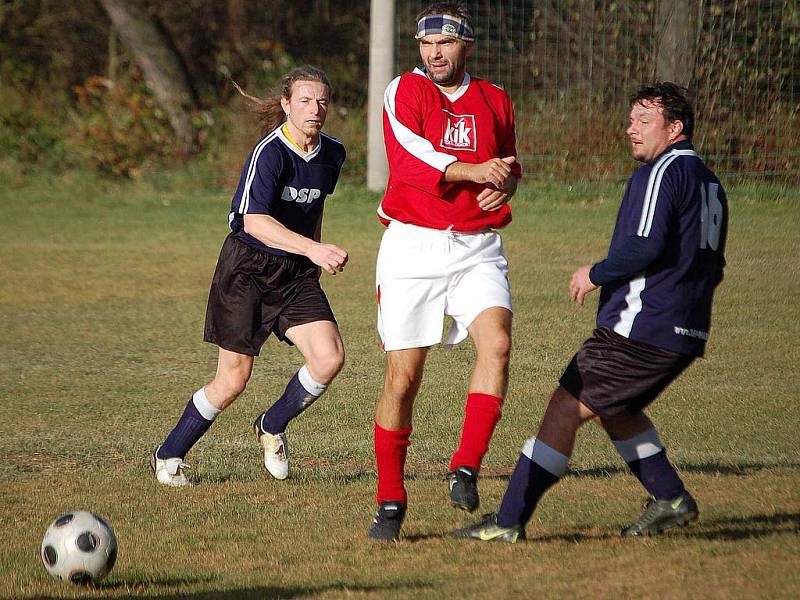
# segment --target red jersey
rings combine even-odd
[[[510,98],[505,91],[486,81],[465,75],[463,84],[454,93],[446,94],[418,68],[393,80],[385,91],[383,121],[385,144],[390,172],[386,193],[378,209],[380,220],[386,224],[391,220],[442,230],[450,228],[456,231],[470,232],[503,227],[511,221],[511,208],[507,204],[495,211],[484,211],[478,206],[477,197],[487,186],[469,181],[451,183],[443,181],[443,172],[452,162],[482,163],[490,159],[517,156],[513,109]],[[513,163],[512,174],[521,178],[521,165]]]

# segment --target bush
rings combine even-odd
[[[21,165],[43,165],[50,169],[58,171],[71,167],[73,163],[63,141],[63,117],[34,97],[26,97],[10,88],[5,88],[0,96],[0,145],[5,159],[10,159]]]
[[[175,153],[169,124],[163,111],[140,82],[127,86],[104,77],[94,76],[87,79],[85,84],[73,87],[77,100],[77,107],[72,116],[74,146],[82,159],[92,167],[107,174],[130,176],[149,163],[162,161]]]

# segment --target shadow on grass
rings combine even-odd
[[[306,598],[333,591],[360,593],[379,593],[385,591],[418,590],[420,595],[430,594],[432,585],[428,583],[394,582],[379,585],[351,584],[340,582],[323,585],[293,586],[262,586],[214,591],[188,592],[157,592],[151,588],[158,586],[172,586],[191,583],[186,579],[163,578],[148,580],[147,585],[121,581],[102,583],[90,589],[112,591],[110,590],[129,589],[134,592],[130,595],[112,596],[119,599],[130,600],[145,598],[154,598],[162,600],[246,600],[285,599]],[[55,597],[37,596],[37,600],[55,600]],[[198,583],[193,579],[192,583]]]
[[[768,464],[761,462],[726,464],[714,462],[696,463],[675,463],[680,472],[730,476],[746,476],[765,469],[778,468],[800,470],[800,463],[794,462],[776,462]],[[576,469],[568,471],[568,476],[579,478],[603,478],[613,475],[629,473],[627,467],[616,465],[611,465],[585,469]]]
[[[333,482],[344,485],[376,479],[373,467],[366,468],[360,464],[351,464],[346,461],[306,461],[305,471],[302,464],[297,466],[293,478],[294,482]],[[796,470],[800,470],[800,463],[788,461],[777,461],[772,463],[758,462],[723,463],[719,462],[691,463],[675,463],[680,472],[728,476],[746,476],[765,469],[778,468]],[[421,466],[416,465],[409,468],[406,473],[406,481],[435,481],[448,479],[446,466],[434,465]],[[199,484],[220,485],[234,479],[240,482],[256,482],[263,478],[262,471],[255,475],[233,475],[229,473],[214,472],[195,475],[195,483]],[[566,476],[580,478],[600,478],[629,473],[626,466],[619,464],[582,469],[570,469]],[[513,472],[513,465],[503,467],[487,466],[481,469],[481,480],[508,480]]]
[[[683,531],[683,535],[689,538],[713,540],[737,540],[757,538],[779,534],[800,534],[800,513],[788,513],[782,512],[769,515],[753,515],[742,517],[733,517],[708,520],[701,520],[698,524]]]
[[[379,593],[385,591],[394,591],[402,589],[415,589],[423,593],[431,588],[430,584],[389,583],[380,585],[348,584],[339,582],[326,585],[293,586],[284,587],[266,586],[254,588],[213,592],[202,592],[194,594],[179,594],[163,596],[164,600],[217,600],[232,599],[239,600],[256,599],[260,600],[274,598],[288,599],[313,597],[323,593],[333,591],[363,593]]]
[[[526,542],[545,543],[556,542],[577,543],[597,541],[602,541],[620,538],[619,533],[615,532],[608,532],[586,533],[575,532],[539,535],[529,536]]]
[[[781,512],[773,514],[759,514],[750,516],[709,519],[702,519],[684,528],[672,529],[657,537],[679,537],[693,539],[716,540],[740,540],[765,537],[770,535],[791,534],[796,535],[800,533],[800,513]],[[575,543],[621,539],[618,531],[594,531],[588,532],[572,532],[529,535],[527,542],[543,543],[562,542]],[[453,538],[449,532],[433,532],[429,533],[420,533],[404,536],[403,541],[413,543],[439,539]],[[619,525],[620,530],[624,524]]]
[[[741,517],[731,517],[712,519],[704,519],[701,514],[701,520],[682,528],[671,529],[652,539],[675,537],[691,539],[733,541],[758,538],[774,535],[789,534],[795,535],[800,533],[800,513],[788,513],[782,512],[773,514],[760,514]],[[571,532],[530,536],[527,541],[536,542],[566,542],[573,543],[614,539],[620,539],[619,533],[604,532],[591,533]]]
[[[420,533],[405,535],[401,538],[401,543],[406,542],[415,543],[429,540],[444,539],[452,538],[449,531],[439,532]]]
[[[527,541],[518,542],[518,544],[524,544],[528,542],[546,543],[551,542],[563,542],[574,543],[605,540],[620,537],[616,534],[606,533],[588,534],[573,532],[571,533],[562,533],[546,535],[537,535],[528,537]],[[467,544],[473,544],[480,543],[479,541],[465,538],[457,538],[451,535],[450,532],[440,532],[436,533],[424,533],[408,535],[403,537],[401,543],[405,542],[416,543],[430,540],[445,539],[457,540]]]

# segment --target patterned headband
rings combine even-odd
[[[418,22],[418,28],[415,38],[420,39],[428,35],[439,34],[457,38],[469,42],[474,41],[473,30],[463,18],[449,15],[429,15],[421,18]]]

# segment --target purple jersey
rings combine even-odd
[[[285,251],[267,246],[244,231],[244,214],[262,214],[271,216],[287,228],[308,238],[314,239],[316,228],[321,217],[326,196],[333,193],[346,153],[343,145],[336,139],[321,132],[318,146],[309,153],[304,153],[288,139],[279,128],[261,139],[250,154],[243,169],[239,184],[232,200],[229,221],[231,229],[237,237],[254,248],[278,255],[287,255]]]
[[[607,258],[593,267],[590,277],[594,283],[602,286],[597,318],[597,327],[606,327],[627,338],[683,354],[702,356],[709,333],[713,293],[723,277],[724,259],[728,214],[726,195],[716,176],[700,159],[688,141],[674,143],[656,159],[636,170],[628,183],[619,211]]]

